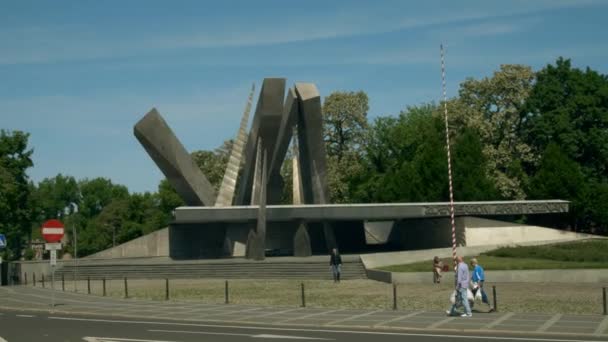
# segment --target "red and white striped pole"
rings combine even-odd
[[[441,58],[442,80],[443,98],[444,110],[445,124],[446,142],[447,152],[448,174],[449,185],[450,207],[450,214],[452,233],[452,248],[454,265],[456,266],[456,249],[457,245],[455,219],[454,208],[453,185],[452,179],[451,158],[448,113],[447,104],[446,83],[445,72],[444,51],[442,43],[440,46]]]

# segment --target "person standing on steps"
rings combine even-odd
[[[338,252],[337,248],[333,248],[332,251],[330,258],[330,266],[333,276],[334,282],[340,282],[341,269],[342,261],[340,254]]]
[[[459,305],[463,305],[465,312],[459,316],[464,317],[472,317],[472,314],[468,299],[468,292],[470,279],[468,265],[464,262],[462,257],[458,255],[457,260],[457,264],[455,282],[456,299],[450,310],[445,312],[450,316],[456,315],[456,309]]]
[[[473,271],[471,279],[474,284],[474,288],[473,292],[475,296],[477,291],[481,291],[481,298],[483,303],[487,304],[489,308],[489,312],[493,312],[494,309],[489,302],[488,297],[484,289],[485,276],[483,267],[479,264],[476,258],[472,258],[470,261],[472,268],[473,266]]]

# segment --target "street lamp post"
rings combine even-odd
[[[71,224],[74,241],[74,258],[75,262],[74,273],[74,291],[77,292],[77,275],[78,265],[77,242],[77,231],[76,226],[72,220]],[[64,209],[65,216],[74,214],[78,212],[78,206],[75,202],[70,202]]]

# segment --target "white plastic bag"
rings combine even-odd
[[[471,290],[469,289],[467,289],[467,298],[469,302],[470,302],[474,301],[474,297],[475,298]],[[450,302],[454,305],[456,301],[457,291],[455,291],[457,290],[453,291],[450,297]]]
[[[480,287],[475,294],[475,299],[476,301],[480,301],[482,300],[482,296],[481,289]]]

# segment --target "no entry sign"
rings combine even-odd
[[[42,235],[45,241],[49,243],[59,242],[64,235],[64,227],[60,220],[52,219],[45,222],[42,226]]]

